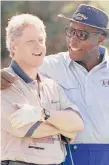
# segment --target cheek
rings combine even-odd
[[[18,54],[19,54],[21,59],[24,60],[28,60],[26,61],[31,60],[32,51],[31,50],[29,47],[21,46],[23,47],[20,47]]]
[[[69,47],[70,41],[68,37],[66,37],[66,41],[67,49]]]
[[[46,45],[43,45],[41,49],[41,50],[45,56],[46,52]]]
[[[84,49],[82,49],[84,54],[88,53],[88,52],[92,47],[90,45],[86,45],[82,47]]]
[[[82,49],[84,52],[88,52],[95,44],[92,38],[91,37],[89,41],[89,39],[85,41],[82,42],[81,47],[82,45]]]
[[[18,49],[17,47],[17,52],[21,53],[22,55],[22,53],[27,51],[28,49],[28,47],[26,47],[23,45],[19,45]]]
[[[33,52],[33,49],[31,47],[27,46],[22,48],[22,53],[26,55],[26,56],[30,56]]]
[[[96,36],[92,36],[89,38],[89,42],[92,46],[97,45],[98,41],[98,37]]]

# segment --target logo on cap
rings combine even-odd
[[[87,20],[89,18],[87,17],[83,14],[79,13],[75,13],[73,17],[74,18],[76,19],[74,20]]]

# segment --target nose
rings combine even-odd
[[[71,41],[73,39],[78,39],[76,31],[73,31],[71,37],[70,36]]]
[[[76,35],[75,35],[71,37],[69,41],[69,46],[72,47],[77,47],[80,43],[80,42]]]
[[[74,35],[70,38],[69,43],[70,45],[77,44],[79,41],[76,35]]]
[[[35,41],[34,48],[36,50],[40,50],[41,48],[41,44],[38,40],[36,43]]]

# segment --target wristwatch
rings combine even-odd
[[[50,116],[50,111],[46,109],[44,109],[45,116],[45,120],[47,120]]]

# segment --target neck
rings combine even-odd
[[[98,50],[97,50],[93,52],[91,52],[87,55],[85,59],[83,59],[83,61],[78,62],[89,71],[94,67],[100,63],[101,63],[102,59],[102,57],[100,55]]]
[[[20,67],[23,71],[25,73],[32,79],[35,80],[36,79],[37,71],[38,69],[35,67],[30,66],[26,64],[21,61],[15,60]]]

